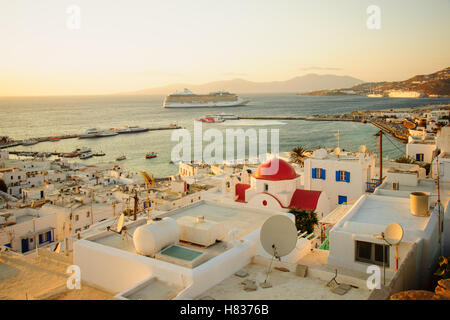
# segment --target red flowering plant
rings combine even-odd
[[[292,213],[295,217],[296,226],[298,231],[310,233],[313,233],[314,230],[314,226],[318,225],[318,220],[317,213],[313,211],[298,209],[297,209],[293,207],[289,210],[289,213]]]

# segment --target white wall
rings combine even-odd
[[[424,155],[424,160],[423,162],[427,163],[431,163],[433,156],[433,154],[436,149],[436,145],[434,144],[428,144],[412,143],[408,143],[406,146],[406,155],[414,160],[416,160],[416,154],[420,154],[423,153]]]
[[[375,160],[366,160],[362,163],[356,160],[335,160],[308,158],[305,162],[304,170],[305,178],[305,190],[314,190],[325,191],[329,199],[329,209],[330,211],[334,209],[338,206],[338,195],[347,196],[347,202],[355,201],[363,194],[365,193],[367,180],[372,177],[373,172],[375,165]],[[312,168],[322,168],[326,170],[326,180],[312,178]],[[348,183],[344,181],[336,181],[336,172],[338,170],[350,172],[350,182]]]

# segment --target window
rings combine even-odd
[[[312,178],[315,179],[320,179],[325,180],[326,178],[326,170],[321,168],[313,168],[312,171]]]
[[[75,215],[75,221],[78,221],[79,219],[79,215]]]
[[[347,196],[339,195],[338,196],[338,202],[339,206],[341,204],[346,204],[347,202]]]
[[[356,241],[355,256],[355,260],[361,262],[372,264],[381,265],[383,264],[383,247],[385,256],[386,266],[389,267],[389,246],[387,245],[373,243],[369,242],[361,241]]]
[[[423,162],[424,160],[424,155],[423,153],[420,153],[416,154],[416,161],[420,161]]]
[[[268,184],[264,184],[264,192],[268,192],[269,191],[269,187]]]
[[[86,211],[86,217],[89,218],[90,214],[89,210],[87,213]]]
[[[338,170],[340,171],[336,171],[336,181],[338,182],[343,181],[349,183],[350,181],[350,172],[346,171],[344,171]]]

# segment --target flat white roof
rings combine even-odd
[[[309,268],[304,278],[296,275],[295,269],[288,272],[284,272],[276,269],[272,266],[268,280],[273,286],[269,288],[262,288],[260,284],[265,281],[270,259],[259,257],[242,269],[248,273],[248,276],[244,278],[239,277],[234,274],[213,287],[207,290],[197,297],[197,299],[203,299],[210,298],[224,300],[297,300],[353,300],[366,299],[370,296],[371,292],[366,286],[357,286],[358,288],[353,287],[346,293],[342,295],[332,292],[332,288],[326,285],[335,275],[331,272],[318,271],[314,272]],[[246,280],[252,280],[256,282],[257,288],[255,291],[245,291],[242,282]],[[337,279],[342,283],[346,283],[339,278]],[[322,277],[317,276],[323,273]]]
[[[364,195],[346,215],[342,219],[335,227],[337,232],[340,228],[347,232],[358,234],[375,234],[381,232],[391,223],[395,222],[401,225],[405,231],[404,239],[408,241],[414,241],[419,234],[425,231],[433,215],[424,217],[414,216],[410,211],[410,199],[377,195]]]
[[[190,216],[195,217],[204,216],[206,220],[222,223],[226,234],[232,229],[237,228],[238,230],[236,238],[239,239],[247,235],[260,228],[267,218],[277,213],[276,211],[253,208],[242,204],[220,204],[213,202],[203,200],[187,207],[177,209],[161,216],[167,216],[176,220],[184,216]]]

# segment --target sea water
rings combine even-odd
[[[125,125],[138,125],[142,127],[161,127],[175,123],[193,132],[194,121],[208,114],[229,113],[244,116],[304,116],[318,114],[341,114],[357,110],[411,107],[431,104],[450,103],[450,99],[399,99],[356,97],[329,97],[301,96],[290,94],[243,94],[239,96],[252,100],[247,106],[222,108],[196,108],[166,109],[162,107],[163,96],[126,96],[122,95],[100,96],[28,97],[0,98],[0,136],[8,136],[15,139],[20,139],[68,134],[78,134],[90,128],[108,129],[121,127]],[[177,173],[178,165],[170,163],[171,150],[178,142],[170,140],[173,130],[166,130],[129,134],[122,134],[110,137],[87,139],[68,139],[55,142],[45,142],[30,146],[17,146],[10,150],[26,150],[52,152],[70,152],[80,146],[90,147],[93,151],[106,153],[105,157],[95,157],[85,160],[75,159],[69,161],[78,161],[91,164],[102,162],[114,162],[118,156],[125,154],[127,159],[120,162],[126,169],[135,171],[146,170],[159,178]],[[238,120],[215,124],[203,124],[203,131],[209,128],[216,128],[224,132],[227,128],[258,129],[279,129],[279,152],[289,151],[298,144],[306,148],[336,147],[338,142],[335,134],[340,131],[340,149],[355,150],[364,143],[369,151],[378,151],[378,138],[373,136],[379,129],[368,123],[288,120]],[[383,149],[384,157],[395,158],[404,155],[405,145],[391,136],[384,138]],[[158,157],[153,159],[145,159],[145,154],[152,151],[159,153]]]

